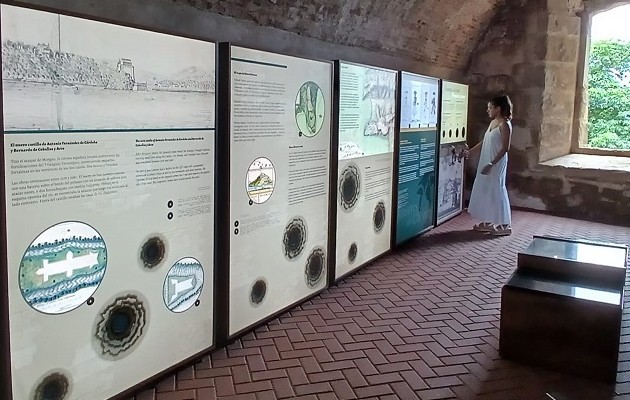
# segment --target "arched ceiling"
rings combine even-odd
[[[200,9],[243,20],[248,20],[262,26],[268,26],[334,43],[365,48],[386,54],[403,57],[458,70],[464,69],[471,54],[499,9],[506,4],[505,0],[223,0],[170,0],[179,4],[188,4]]]

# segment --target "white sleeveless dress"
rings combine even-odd
[[[494,159],[501,149],[502,145],[501,134],[499,127],[492,129],[488,128],[484,136],[480,154],[479,164],[472,190],[468,210],[471,215],[482,222],[487,222],[499,225],[507,225],[511,224],[511,211],[508,193],[506,187],[506,178],[508,159],[507,152],[492,168],[488,175],[480,174],[484,167],[490,163]],[[511,130],[511,121],[506,121],[510,126]]]

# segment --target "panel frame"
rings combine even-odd
[[[292,57],[303,60],[329,64],[331,68],[331,100],[333,104],[330,115],[329,168],[333,165],[333,154],[336,166],[336,156],[334,152],[335,114],[334,61],[307,57],[290,53],[279,53],[267,50],[261,47],[242,45],[237,41],[230,41],[217,43],[217,50],[221,49],[217,55],[217,80],[224,89],[222,97],[230,100],[222,102],[217,101],[217,104],[222,103],[217,109],[217,135],[220,139],[217,145],[217,151],[221,158],[218,167],[220,171],[226,171],[219,181],[227,184],[221,191],[221,198],[223,206],[217,216],[218,241],[217,248],[222,248],[222,253],[216,269],[220,278],[224,283],[219,289],[221,307],[218,313],[219,320],[215,320],[216,332],[216,344],[217,348],[228,346],[247,334],[277,318],[295,307],[305,303],[320,295],[329,288],[329,276],[334,258],[330,257],[330,247],[335,237],[331,225],[331,211],[332,207],[331,198],[332,191],[329,187],[328,204],[328,225],[326,250],[328,254],[326,271],[328,275],[322,288],[286,306],[231,334],[229,332],[230,312],[231,308],[230,297],[230,279],[231,275],[230,264],[231,256],[230,252],[231,236],[231,206],[230,202],[231,188],[231,88],[231,61],[232,47],[269,53],[275,55]],[[332,181],[332,175],[329,175],[329,186]]]
[[[439,191],[439,185],[436,188],[435,220],[434,227],[435,228],[451,220],[464,213],[466,209],[463,197],[464,193],[464,188],[467,182],[466,177],[466,159],[462,160],[463,167],[462,178],[461,205],[459,210],[448,215],[440,219],[438,215],[438,203],[437,199]],[[437,170],[436,178],[438,185],[440,177],[439,168],[439,161],[440,151],[442,144],[440,140],[440,131],[442,127],[442,109],[443,89],[444,83],[453,83],[467,86],[470,92],[470,85],[459,81],[443,79],[440,79],[439,85],[440,99],[438,110],[439,115],[438,116],[438,141],[436,146]],[[466,137],[463,141],[447,143],[455,146],[464,144],[468,145],[468,133]],[[470,101],[470,95],[468,95],[467,102],[467,108],[469,107]],[[466,123],[468,126],[468,117]]]
[[[391,239],[391,248],[395,249],[408,243],[436,228],[437,226],[437,192],[439,177],[439,134],[441,126],[441,105],[442,93],[441,89],[442,79],[428,75],[419,74],[400,70],[399,75],[397,111],[398,109],[397,122],[395,160],[395,176],[394,184],[396,188],[394,192],[395,199],[394,216]],[[438,95],[437,106],[436,139],[434,157],[435,162],[436,190],[434,194],[434,203],[432,224],[411,237],[399,243],[397,241],[397,220],[399,181],[399,177],[400,137],[402,133],[400,124],[402,116],[402,81],[405,74],[410,75],[415,77],[431,79],[436,81],[438,86],[437,97]]]
[[[389,247],[386,251],[374,256],[368,260],[336,278],[336,258],[337,242],[336,238],[337,232],[337,203],[338,199],[337,192],[337,188],[339,165],[339,140],[340,92],[340,78],[341,64],[377,69],[395,73],[396,77],[395,87],[397,92],[395,101],[394,143],[392,153],[393,157],[392,164],[392,180],[390,189],[392,192],[392,219],[390,230],[395,229],[396,221],[394,218],[396,206],[393,199],[397,192],[397,175],[395,176],[397,170],[395,156],[396,158],[396,143],[399,139],[397,134],[400,124],[399,118],[400,112],[399,90],[401,77],[400,71],[393,69],[366,64],[347,61],[339,59],[334,61],[334,82],[333,91],[336,97],[335,103],[337,112],[334,130],[336,141],[335,156],[337,160],[335,164],[334,177],[334,181],[331,176],[331,192],[334,193],[334,224],[335,230],[334,235],[334,271],[329,278],[329,284],[331,287],[343,282],[345,279],[371,264],[375,261],[390,254],[393,250],[391,235]]]
[[[0,258],[0,331],[2,335],[0,342],[0,356],[2,360],[0,364],[0,398],[12,399],[13,394],[13,371],[11,361],[10,317],[9,296],[9,266],[7,246],[7,210],[5,180],[5,160],[4,153],[5,137],[7,133],[4,129],[4,107],[3,84],[0,78],[0,122],[2,129],[2,150],[0,155],[0,248],[2,256]],[[218,88],[219,75],[218,70],[218,42],[205,37],[193,35],[186,35],[169,30],[141,24],[122,23],[113,19],[99,17],[94,15],[71,12],[62,8],[44,6],[11,0],[0,0],[0,5],[5,5],[19,7],[26,9],[45,12],[123,27],[137,29],[153,33],[163,34],[180,38],[195,40],[215,44],[215,115],[214,144],[215,150],[214,159],[215,175],[213,179],[213,191],[214,199],[213,212],[216,218],[220,205],[218,201],[217,159],[218,153],[218,116],[217,111],[220,95]],[[217,348],[216,335],[211,331],[214,339],[212,345],[173,365],[166,367],[156,374],[112,396],[110,400],[125,400],[144,388],[157,383],[164,377],[195,361],[199,361],[210,352]],[[213,292],[213,301],[212,314],[214,331],[216,332],[217,316],[217,305],[220,300],[218,296],[220,286],[217,277],[217,261],[220,250],[216,242],[219,233],[216,222],[213,234],[214,250],[212,272],[213,284],[210,288]],[[0,43],[3,37],[0,33]]]

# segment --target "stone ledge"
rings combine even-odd
[[[605,156],[580,154],[569,154],[541,163],[541,165],[556,167],[563,167],[572,169],[591,170],[599,170],[625,172],[630,173],[630,157]]]
[[[601,183],[626,184],[630,181],[630,157],[605,156],[580,154],[569,154],[539,164],[540,169],[548,171],[555,175],[561,174],[569,177],[600,181]]]

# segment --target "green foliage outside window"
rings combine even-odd
[[[589,100],[588,111],[588,147],[624,150],[630,150],[630,42],[605,40],[592,43],[590,51],[589,63],[588,96]]]

